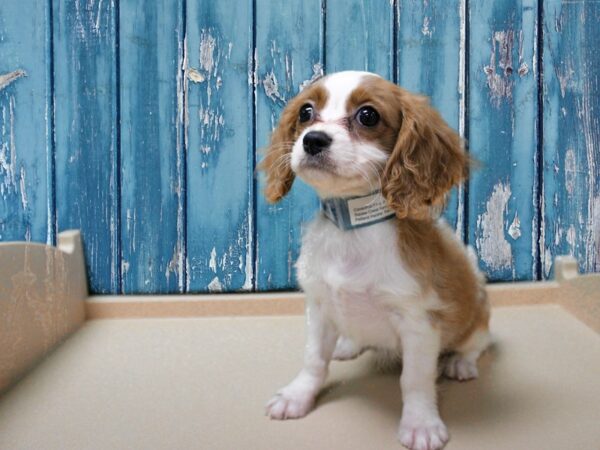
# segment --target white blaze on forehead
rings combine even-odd
[[[321,120],[326,121],[334,121],[347,116],[346,107],[347,101],[351,94],[360,84],[365,76],[379,76],[370,72],[354,71],[343,71],[326,76],[323,81],[324,86],[328,93],[326,105],[319,113]]]

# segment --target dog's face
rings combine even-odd
[[[441,204],[450,188],[464,179],[468,168],[468,158],[463,151],[459,137],[428,104],[424,98],[410,93],[376,75],[364,72],[339,72],[325,77],[310,85],[288,103],[272,136],[271,143],[261,167],[267,174],[266,197],[271,202],[279,201],[289,190],[296,175],[315,188],[321,197],[339,197],[367,194],[381,188],[389,205],[399,217],[422,217],[428,215],[431,207]]]

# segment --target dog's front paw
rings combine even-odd
[[[403,413],[398,434],[398,438],[403,445],[412,450],[437,450],[442,449],[449,439],[448,433],[446,427],[437,414],[419,414]]]
[[[280,420],[302,418],[313,408],[315,398],[313,394],[297,390],[287,388],[283,388],[266,404],[266,414],[272,419]]]

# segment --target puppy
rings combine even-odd
[[[309,412],[326,377],[330,359],[351,359],[367,347],[401,353],[403,365],[400,381],[404,405],[397,436],[403,445],[413,450],[442,448],[450,437],[439,415],[436,398],[437,363],[440,354],[451,354],[444,361],[443,373],[450,378],[465,380],[477,377],[477,359],[488,344],[489,308],[482,275],[477,268],[476,259],[438,216],[448,191],[467,177],[469,162],[459,137],[429,105],[425,98],[410,93],[374,74],[349,71],[329,75],[308,86],[286,105],[260,168],[266,173],[265,195],[270,202],[277,202],[289,191],[296,175],[314,188],[322,201],[322,210],[306,230],[297,264],[298,282],[306,294],[307,340],[303,368],[294,380],[275,395],[267,405],[267,415],[274,419],[301,418]]]

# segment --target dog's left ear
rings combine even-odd
[[[389,205],[399,218],[425,218],[431,216],[431,207],[443,206],[447,191],[467,178],[470,160],[464,150],[459,135],[447,125],[438,112],[430,106],[426,98],[409,93],[396,86],[395,98],[401,113],[401,123],[396,142],[382,174],[382,191]]]
[[[294,136],[297,119],[296,102],[292,100],[283,111],[277,128],[272,133],[269,147],[266,150],[266,155],[259,165],[258,169],[265,172],[266,176],[266,185],[264,191],[265,196],[270,203],[278,202],[281,198],[285,196],[291,188],[295,177],[291,167],[291,153],[294,142]]]

